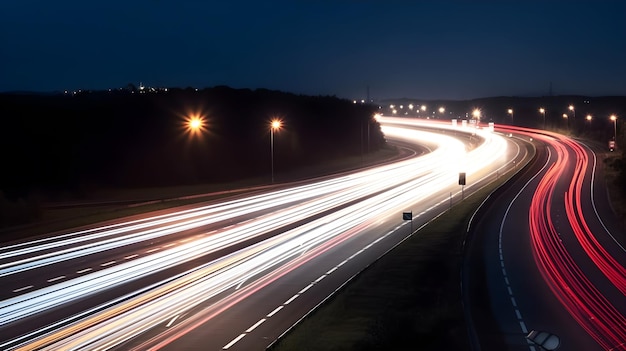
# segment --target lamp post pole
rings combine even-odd
[[[275,130],[279,130],[281,126],[281,121],[279,120],[273,120],[271,123],[270,127],[270,131],[271,159],[271,182],[273,185],[274,181],[274,132]]]

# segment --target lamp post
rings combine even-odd
[[[508,112],[509,115],[510,113],[512,121],[513,124],[514,118],[514,113],[513,109],[508,109],[507,113]]]
[[[575,109],[573,105],[569,105],[569,107],[568,107],[571,112],[572,110],[574,121],[575,119]]]
[[[279,119],[275,119],[271,121],[270,128],[270,132],[271,154],[271,179],[272,185],[274,182],[274,138],[273,136],[275,131],[279,130],[281,127],[282,123]]]
[[[614,136],[613,140],[616,141],[616,123],[617,117],[614,115],[612,115],[608,118],[614,122]]]
[[[543,118],[543,122],[544,128],[545,130],[546,124],[545,114],[546,110],[544,108],[540,108],[539,111],[542,114]]]
[[[566,118],[567,124],[567,128],[569,131],[569,120],[568,115],[569,114],[565,113],[562,115],[565,120]]]
[[[479,123],[481,115],[481,111],[478,109],[474,109],[472,113],[473,117],[477,120],[477,123]]]
[[[589,114],[586,116],[586,119],[590,124],[592,119],[593,118],[591,114]]]

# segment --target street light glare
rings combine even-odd
[[[186,124],[186,128],[188,132],[189,133],[193,135],[198,134],[199,134],[204,131],[205,131],[205,121],[204,117],[197,115],[192,115],[194,116],[187,117]]]
[[[279,119],[275,119],[271,121],[271,129],[274,130],[278,130],[280,129],[282,125],[282,121],[278,120]]]

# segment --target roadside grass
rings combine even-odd
[[[509,179],[510,175],[489,184],[454,206],[368,267],[293,328],[267,350],[274,351],[299,350],[313,351],[325,350],[470,350],[462,303],[460,284],[463,244],[469,219],[480,204],[497,186]]]

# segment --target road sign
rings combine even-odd
[[[403,220],[412,220],[412,212],[410,211],[408,212],[403,212]]]
[[[466,185],[466,174],[465,172],[461,172],[459,173],[459,177],[458,184],[461,185]]]

